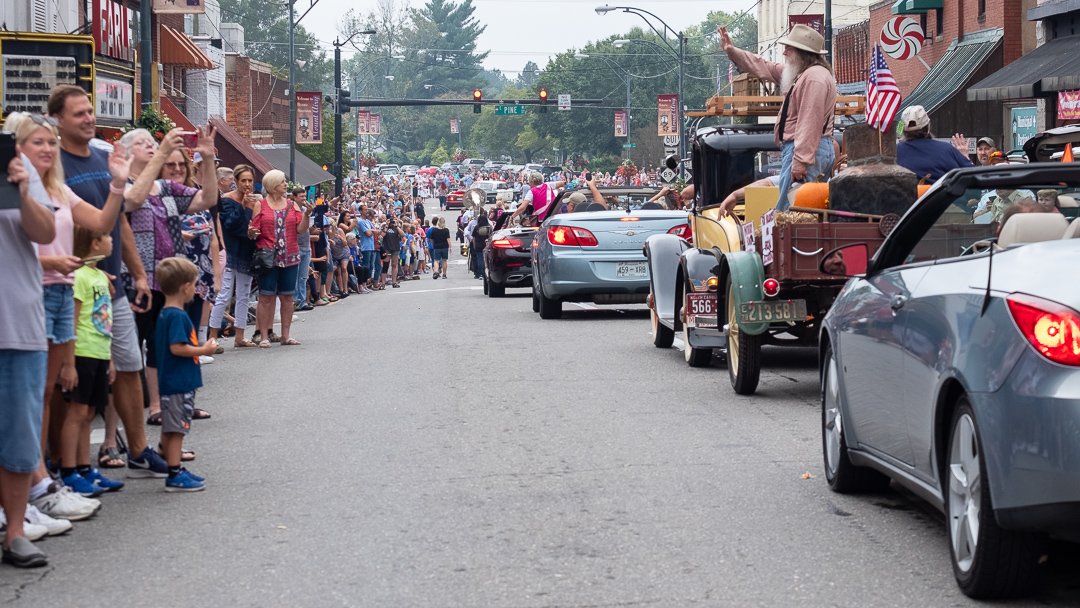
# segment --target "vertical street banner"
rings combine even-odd
[[[677,94],[667,94],[663,95],[658,95],[658,113],[657,136],[679,135],[678,114],[678,106],[679,100]]]
[[[1071,91],[1058,91],[1057,120],[1062,121],[1073,121],[1080,120],[1080,90],[1075,90]]]
[[[357,115],[357,135],[360,136],[369,135],[370,111],[360,110]]]
[[[296,91],[296,111],[297,123],[294,127],[296,131],[296,144],[322,144],[322,117],[321,113],[322,93],[317,91]]]
[[[153,0],[152,7],[154,13],[159,14],[201,14],[205,13],[205,0]]]
[[[815,30],[820,34],[824,35],[824,14],[798,14],[798,15],[788,15],[788,30],[799,24],[805,25]]]
[[[381,135],[381,115],[372,113],[369,117],[368,135]]]
[[[451,134],[459,134],[459,123],[457,118],[450,118],[450,130]]]
[[[622,110],[616,110],[614,114],[614,133],[615,137],[627,137],[627,112]]]

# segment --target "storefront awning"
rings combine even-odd
[[[1032,98],[1058,91],[1080,88],[1080,54],[1076,53],[1080,46],[1080,34],[1053,40],[1035,49],[969,88],[967,94],[968,101],[981,101]]]
[[[902,102],[902,108],[921,105],[930,113],[941,107],[957,94],[963,92],[968,82],[999,45],[1003,34],[1002,29],[993,29],[968,35],[962,41],[954,41],[944,55],[935,63],[930,71],[913,91]]]
[[[208,122],[216,129],[216,136],[215,145],[218,151],[218,157],[223,167],[233,167],[240,164],[248,164],[256,170],[256,179],[261,179],[262,175],[275,168],[265,157],[252,147],[249,141],[241,135],[221,118],[211,117]]]
[[[164,25],[159,25],[160,60],[162,64],[179,66],[191,69],[211,70],[216,68],[216,64],[196,45],[183,33]]]
[[[310,158],[297,151],[295,155],[295,171],[294,180],[304,186],[311,186],[336,179],[334,175],[324,170]],[[289,171],[289,147],[285,144],[275,144],[271,145],[259,145],[253,147],[273,164],[275,168],[282,170],[288,175]]]
[[[943,10],[943,0],[896,0],[891,7],[891,13],[895,15],[898,14],[916,14],[928,12],[930,10]]]
[[[181,110],[166,95],[160,95],[160,101],[161,109],[164,114],[171,119],[176,126],[182,128],[186,131],[194,131],[196,128]]]

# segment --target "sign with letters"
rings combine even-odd
[[[134,117],[134,85],[130,82],[104,76],[99,73],[96,78],[95,87],[95,111],[98,119],[108,119],[126,122],[131,122]]]
[[[658,95],[658,113],[657,134],[662,137],[671,136],[679,135],[678,114],[678,108],[679,100],[678,95],[672,94]]]
[[[153,12],[157,14],[201,14],[205,13],[205,0],[153,0]]]
[[[1080,90],[1075,90],[1071,91],[1058,91],[1057,121],[1075,121],[1080,120]]]
[[[3,55],[2,60],[3,72],[2,87],[3,111],[5,115],[16,112],[46,113],[47,103],[51,90],[58,85],[65,84],[78,85],[78,65],[74,57],[19,55]]]
[[[293,126],[296,130],[296,144],[317,144],[322,143],[322,106],[322,93],[317,91],[311,92],[295,91],[297,124]]]
[[[616,110],[614,114],[614,137],[627,137],[628,133],[627,124],[628,120],[627,112],[624,110]]]
[[[133,62],[133,54],[128,9],[121,3],[114,0],[93,0],[92,8],[95,18],[93,22],[93,31],[96,53],[126,62]]]

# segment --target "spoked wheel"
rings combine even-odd
[[[839,382],[839,368],[831,346],[827,350],[825,356],[826,365],[822,379],[822,438],[826,480],[832,490],[841,493],[875,492],[884,490],[889,484],[889,478],[872,469],[856,466],[850,461],[844,431]]]
[[[999,527],[993,513],[985,464],[974,413],[966,398],[962,398],[953,416],[945,476],[950,548],[954,572],[958,585],[966,595],[977,598],[1015,597],[1029,592],[1037,579],[1036,572],[1042,541],[1041,536],[1033,533],[1004,530]]]
[[[683,322],[682,333],[682,337],[684,344],[684,356],[685,360],[690,367],[706,367],[711,364],[712,354],[712,349],[695,348],[691,346],[689,335],[689,329],[687,324]]]
[[[731,276],[728,276],[726,290],[727,296],[726,307],[728,330],[728,369],[731,386],[737,394],[750,395],[755,392],[759,382],[761,362],[761,335],[750,335],[740,331]]]
[[[669,348],[673,345],[674,339],[674,330],[661,323],[654,304],[650,311],[650,317],[652,332],[654,346],[658,348]],[[652,294],[650,294],[650,300],[652,300]]]

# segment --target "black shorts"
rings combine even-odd
[[[146,343],[145,365],[150,368],[157,368],[156,355],[156,324],[165,303],[165,296],[161,291],[151,291],[150,309],[145,312],[135,312],[135,318],[140,343]]]
[[[65,397],[71,402],[90,406],[100,413],[104,411],[108,403],[110,393],[109,372],[110,360],[76,356],[75,365],[78,378],[78,384],[74,390],[65,393]]]
[[[327,271],[328,266],[326,261],[318,261],[312,263],[313,268],[318,272],[325,274]]]

